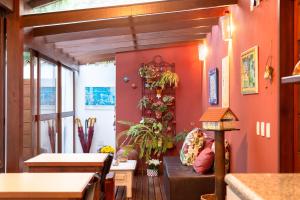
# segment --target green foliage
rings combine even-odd
[[[158,86],[162,88],[163,89],[167,86],[169,85],[171,87],[177,87],[179,82],[179,78],[177,74],[168,70],[166,71],[161,75],[160,80],[155,84]]]
[[[151,100],[147,97],[145,96],[141,99],[140,100],[138,104],[138,107],[141,111],[144,107],[144,109],[150,108],[149,107],[151,104]]]
[[[152,110],[162,112],[162,113],[167,111],[168,110],[168,106],[166,105],[161,101],[156,101],[158,102],[153,103],[151,107]]]
[[[175,97],[167,95],[162,98],[162,99],[165,104],[170,104],[174,102],[175,98]]]
[[[174,117],[173,113],[171,112],[167,112],[162,118],[163,121],[166,122],[171,121]]]
[[[151,81],[151,82],[158,77],[159,77],[159,72],[157,68],[155,66],[151,65],[143,65],[141,68],[140,66],[139,73],[141,77],[146,79],[147,82]]]

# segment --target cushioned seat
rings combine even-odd
[[[164,169],[164,184],[166,195],[168,200],[199,200],[201,195],[205,194],[214,193],[214,182],[215,176],[212,174],[207,175],[203,175],[195,173],[192,167],[182,165],[179,157],[164,157],[163,161]]]

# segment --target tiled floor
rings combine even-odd
[[[162,177],[153,177],[155,178],[144,176],[139,176],[141,175],[134,177],[133,188],[133,195],[132,200],[166,200],[165,194],[162,182]],[[125,200],[126,198],[126,188],[124,187],[117,187],[116,190],[115,199],[118,200]]]

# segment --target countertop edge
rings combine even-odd
[[[261,197],[256,193],[248,187],[242,182],[233,175],[231,174],[229,174],[225,176],[225,181],[233,192],[242,196],[238,196],[241,197],[242,199],[249,200],[263,200],[263,198]]]

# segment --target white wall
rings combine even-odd
[[[90,117],[96,117],[97,121],[95,125],[95,130],[90,152],[96,152],[98,148],[104,145],[110,145],[115,146],[115,128],[114,124],[115,118],[115,106],[103,106],[99,108],[93,109],[89,109],[85,107],[85,87],[116,87],[116,68],[114,63],[100,63],[93,65],[88,65],[80,66],[80,70],[76,77],[76,117],[80,118],[83,124],[84,120]],[[82,148],[77,135],[77,125],[76,127],[76,152],[82,152]]]

